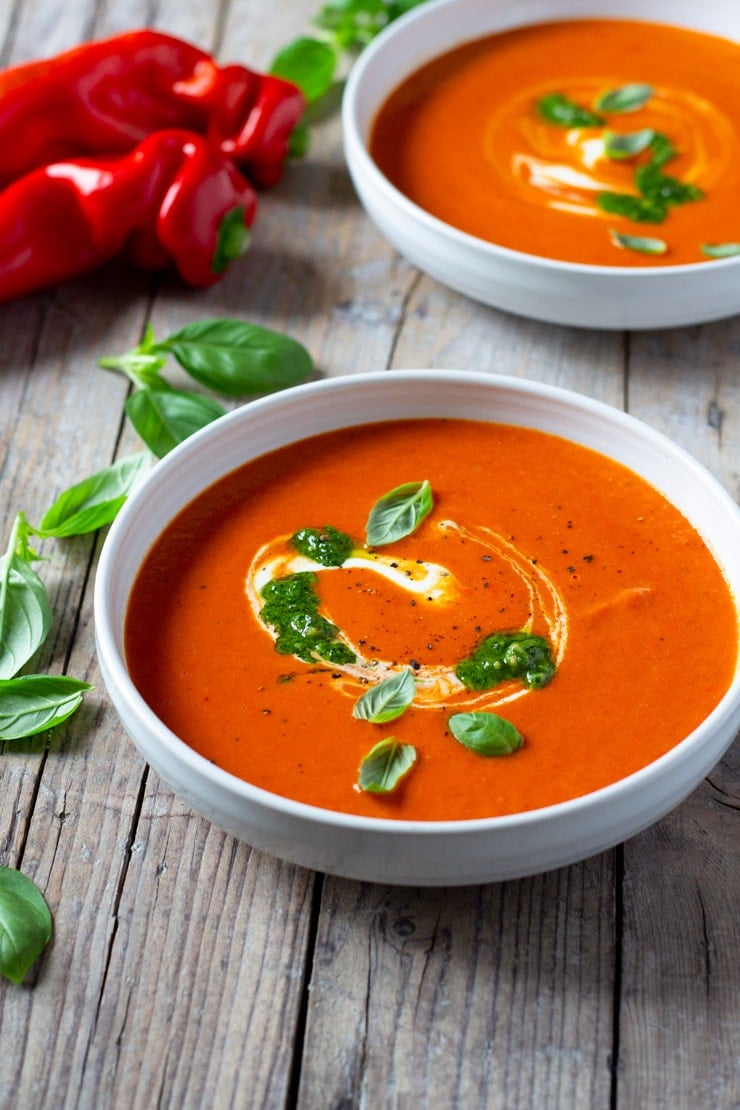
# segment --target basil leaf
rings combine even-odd
[[[29,737],[56,726],[73,714],[81,703],[84,693],[92,688],[88,683],[66,676],[26,675],[0,681],[0,740],[15,740]]]
[[[45,586],[28,561],[35,557],[28,545],[28,526],[22,513],[17,515],[7,550],[0,559],[0,679],[11,679],[35,653],[45,640],[52,620],[51,608]]]
[[[353,717],[369,721],[376,724],[386,723],[401,716],[411,704],[415,694],[416,682],[410,669],[406,669],[386,679],[362,694],[353,707]]]
[[[125,403],[124,408],[135,429],[143,441],[156,456],[161,458],[173,448],[192,434],[224,414],[224,408],[213,399],[184,391],[169,389],[163,390],[145,389],[132,394]]]
[[[393,736],[378,742],[362,760],[359,768],[358,785],[363,792],[388,794],[396,789],[401,782],[409,773],[415,764],[417,756],[415,748],[411,745],[401,744]]]
[[[536,106],[538,113],[547,121],[566,128],[587,127],[597,127],[603,125],[604,121],[603,117],[575,103],[560,93],[553,93],[539,99]]]
[[[151,458],[148,452],[141,452],[122,459],[62,492],[52,506],[46,511],[36,531],[40,536],[61,538],[89,533],[111,522],[133,489],[151,465]]]
[[[608,129],[604,133],[604,149],[607,156],[614,160],[623,160],[631,158],[650,147],[655,137],[655,131],[649,127],[637,131],[625,133],[614,132]]]
[[[201,384],[222,394],[234,397],[273,391],[294,385],[306,379],[313,370],[313,362],[307,350],[296,340],[266,328],[229,318],[220,318],[191,323],[161,342],[154,344],[154,349],[171,353],[188,374]]]
[[[631,83],[616,89],[607,91],[598,96],[594,102],[594,108],[598,111],[609,113],[623,113],[635,111],[645,105],[652,96],[654,91],[651,85],[639,83]]]
[[[468,749],[486,757],[510,754],[522,746],[524,739],[512,723],[492,713],[483,711],[454,714],[448,719],[449,726],[455,738]]]
[[[621,234],[610,228],[610,235],[613,243],[620,248],[653,255],[662,255],[668,250],[666,242],[658,238],[633,236],[625,234]]]
[[[311,37],[304,36],[296,39],[281,49],[272,61],[269,72],[295,84],[301,89],[307,103],[312,103],[324,95],[330,88],[333,82],[338,59],[336,49],[327,43]]]
[[[657,224],[663,222],[667,216],[667,205],[659,199],[605,191],[597,194],[596,201],[597,207],[610,214],[622,216],[635,222],[653,223]]]
[[[433,502],[430,483],[425,479],[423,482],[406,483],[393,489],[381,497],[372,508],[366,526],[366,541],[368,546],[373,547],[386,545],[413,533],[433,508]]]
[[[53,930],[52,916],[41,892],[33,881],[19,871],[0,865],[0,973],[16,984],[20,984],[28,971],[41,954],[51,938]]]
[[[709,244],[703,244],[700,249],[704,255],[710,258],[728,258],[740,255],[740,243],[736,242],[725,242],[727,243]]]

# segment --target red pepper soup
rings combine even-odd
[[[736,667],[738,614],[724,576],[704,542],[679,511],[639,476],[598,453],[533,429],[463,420],[421,419],[362,426],[323,434],[259,457],[217,482],[183,510],[158,539],[137,576],[126,617],[126,656],[132,679],[152,709],[186,743],[224,769],[268,791],[330,809],[363,815],[423,820],[480,818],[515,813],[572,799],[615,782],[663,755],[701,722],[727,691]]]
[[[423,66],[392,93],[374,121],[370,142],[371,156],[388,179],[416,204],[458,229],[507,248],[569,262],[617,266],[672,265],[699,262],[740,253],[740,98],[737,94],[740,44],[719,37],[672,26],[635,21],[590,19],[541,24],[492,35],[459,47]]]

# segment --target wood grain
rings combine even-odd
[[[56,620],[35,667],[87,678],[96,688],[75,717],[46,737],[0,749],[0,863],[20,867],[40,884],[55,915],[55,941],[21,988],[0,981],[0,1105],[27,1110],[66,1107],[428,1108],[540,1108],[715,1110],[740,1104],[736,1068],[740,1039],[736,1001],[740,984],[737,745],[697,792],[668,817],[624,846],[574,866],[518,882],[445,890],[395,888],[318,876],[240,845],[193,812],[142,762],[110,708],[95,659],[92,593],[99,537],[42,546]],[[444,289],[395,254],[360,210],[344,165],[338,116],[331,112],[313,130],[312,150],[261,201],[251,251],[223,282],[206,292],[186,291],[170,277],[153,279],[115,263],[88,277],[0,308],[0,522],[5,536],[19,508],[36,521],[60,490],[140,446],[121,416],[127,382],[96,367],[97,358],[135,346],[147,321],[161,337],[192,319],[228,314],[287,332],[309,345],[320,377],[396,367],[465,368],[549,382],[627,409],[688,448],[740,497],[740,325],[737,320],[699,328],[633,335],[560,328],[508,316]],[[205,0],[197,5],[165,0],[20,0],[0,5],[3,63],[18,61],[136,26],[151,25],[192,39],[227,60],[265,67],[279,45],[311,28],[314,0]]]

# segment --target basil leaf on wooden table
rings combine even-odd
[[[137,483],[150,468],[151,458],[148,452],[140,452],[122,459],[64,491],[44,515],[35,532],[41,536],[61,538],[85,534],[96,530],[112,521]]]
[[[337,49],[328,43],[312,37],[302,36],[292,41],[279,51],[271,63],[270,73],[289,81],[298,86],[303,93],[307,103],[313,103],[326,94],[332,86],[337,65],[338,57]]]
[[[313,362],[306,348],[296,340],[270,329],[228,318],[217,318],[189,324],[159,343],[152,343],[151,351],[170,353],[190,376],[206,387],[227,396],[241,396],[278,390],[303,382],[313,370]]]
[[[381,497],[372,508],[366,526],[366,544],[371,547],[384,546],[412,534],[431,511],[433,507],[433,499],[429,480],[407,483],[393,489]]]
[[[35,653],[45,640],[52,620],[52,613],[45,586],[30,564],[30,560],[37,557],[30,547],[28,541],[30,529],[23,514],[19,513],[15,520],[7,550],[0,559],[0,679],[11,679]]]
[[[161,458],[185,439],[224,414],[226,410],[212,398],[180,390],[143,389],[132,394],[125,402],[125,410],[139,436],[154,454]]]
[[[74,713],[81,703],[84,693],[92,688],[88,683],[66,676],[26,675],[0,681],[0,740],[15,740],[27,738],[52,728],[61,723]]]
[[[16,984],[20,984],[28,971],[41,954],[51,938],[53,930],[52,915],[39,889],[33,881],[19,871],[0,865],[0,973]]]
[[[417,758],[416,750],[412,745],[402,744],[394,737],[389,737],[376,743],[362,760],[359,770],[358,785],[363,792],[384,794],[394,791],[413,768]]]
[[[494,756],[510,754],[522,746],[523,738],[513,724],[504,718],[486,711],[474,711],[452,715],[449,719],[448,723],[454,737],[467,748],[483,756]]]
[[[353,716],[357,719],[363,719],[375,724],[386,723],[401,716],[411,704],[415,695],[416,685],[413,674],[408,668],[379,683],[362,694],[353,707]]]

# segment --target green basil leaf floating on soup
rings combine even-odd
[[[619,88],[602,93],[594,100],[594,108],[598,111],[609,113],[623,113],[635,111],[644,106],[652,96],[654,91],[651,85],[642,83],[630,83]]]
[[[666,253],[668,247],[664,240],[656,238],[635,236],[619,233],[610,228],[610,235],[613,243],[620,248],[651,255],[660,255]]]
[[[638,131],[622,133],[606,129],[604,133],[604,150],[607,156],[614,160],[624,160],[634,157],[648,148],[653,141],[656,133],[652,128],[644,128]]]
[[[367,720],[375,724],[386,723],[401,716],[412,703],[416,689],[415,679],[411,671],[407,669],[384,680],[361,695],[353,707],[353,716],[357,719]]]
[[[523,745],[523,737],[511,722],[495,714],[483,711],[454,714],[449,719],[449,727],[455,738],[466,747],[480,755],[487,757],[511,754]]]
[[[431,511],[433,507],[433,499],[429,480],[407,483],[393,489],[381,497],[372,508],[366,526],[366,541],[368,546],[375,547],[386,545],[412,534]]]
[[[413,768],[417,758],[416,749],[410,744],[401,744],[395,737],[389,737],[376,743],[362,760],[359,769],[358,784],[361,790],[365,792],[380,794],[390,793],[396,789]]]
[[[703,244],[701,248],[702,253],[707,257],[712,258],[728,258],[740,255],[740,243],[736,242],[726,242],[728,243],[710,244]]]

